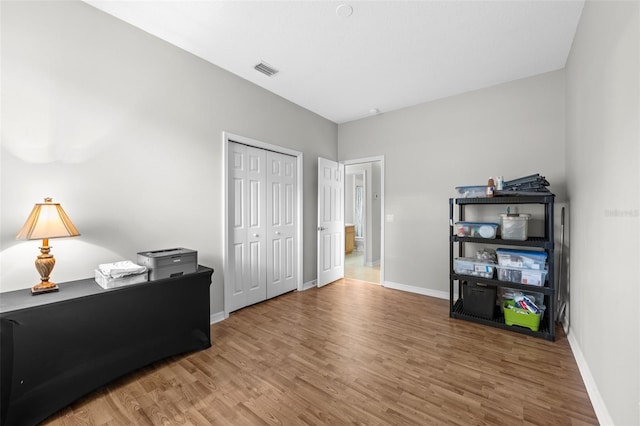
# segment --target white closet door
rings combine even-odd
[[[266,296],[266,261],[265,208],[266,200],[265,187],[266,183],[265,164],[266,156],[264,150],[230,142],[229,166],[231,178],[229,182],[229,202],[233,208],[233,213],[231,217],[232,238],[229,253],[232,273],[225,277],[231,281],[225,288],[231,289],[229,312],[251,304],[265,300]]]
[[[295,289],[297,285],[296,256],[297,251],[296,230],[296,196],[297,192],[296,183],[296,158],[291,156],[268,151],[266,155],[267,191],[266,221],[267,227],[267,246],[266,250],[267,266],[267,298],[271,298]]]

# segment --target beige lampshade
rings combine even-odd
[[[30,240],[55,238],[76,236],[80,235],[79,233],[59,203],[52,203],[52,198],[45,198],[45,203],[36,203],[28,218],[16,238]]]

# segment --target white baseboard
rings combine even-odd
[[[405,284],[401,284],[388,281],[384,281],[382,285],[385,287],[398,290],[414,293],[447,300],[449,299],[449,292],[434,290],[421,287],[407,285]]]
[[[220,311],[222,312],[215,313],[210,315],[210,324],[214,324],[222,321],[226,319],[224,311]]]
[[[599,423],[602,425],[614,425],[614,422],[609,413],[602,397],[599,391],[578,343],[570,332],[567,337],[582,378]]]
[[[317,286],[317,280],[313,280],[308,282],[303,283],[303,286],[302,291],[307,290],[311,288],[313,288]]]

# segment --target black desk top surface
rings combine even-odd
[[[31,294],[30,288],[0,293],[0,314],[51,304],[113,291],[120,291],[139,286],[153,285],[173,278],[170,278],[123,286],[110,289],[103,289],[93,278],[85,279],[67,282],[58,284],[60,291],[41,294],[35,296]],[[198,264],[198,268],[195,274],[211,271],[212,274],[212,269]]]

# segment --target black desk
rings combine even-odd
[[[0,425],[34,425],[75,400],[125,374],[168,356],[210,347],[209,289],[213,270],[199,265],[197,273],[106,290],[90,279],[59,284],[60,292],[32,296],[29,289],[0,293]]]

